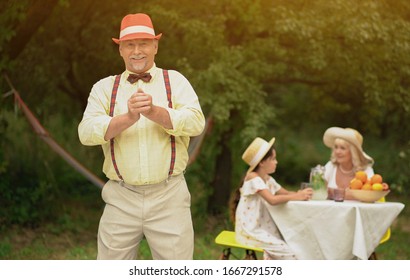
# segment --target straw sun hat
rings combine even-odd
[[[259,163],[268,152],[271,148],[275,141],[274,137],[268,142],[260,137],[256,137],[253,141],[248,147],[245,151],[242,156],[242,159],[250,166],[247,172],[248,173],[250,173]]]
[[[326,146],[333,149],[334,145],[335,139],[339,138],[344,140],[356,147],[356,148],[362,156],[363,158],[369,162],[373,162],[373,160],[370,156],[365,153],[362,147],[363,143],[363,138],[362,136],[357,130],[350,128],[331,127],[326,130],[323,137],[323,141]]]
[[[137,39],[155,39],[159,40],[163,33],[156,35],[154,29],[151,19],[148,15],[140,13],[135,14],[131,14],[127,15],[122,19],[119,39],[113,38],[112,39],[115,43],[119,44],[121,41]]]

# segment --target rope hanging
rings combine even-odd
[[[9,96],[12,91],[15,101],[26,117],[31,125],[36,134],[44,141],[58,154],[68,163],[79,172],[95,185],[100,188],[104,187],[105,182],[95,175],[80,163],[73,157],[64,149],[51,137],[47,131],[41,124],[21,98],[17,90],[13,86],[10,80],[6,74],[5,77],[9,85],[12,90],[5,94],[4,97]]]

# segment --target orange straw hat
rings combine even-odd
[[[351,128],[329,127],[325,132],[323,137],[323,141],[326,146],[330,148],[333,148],[335,139],[339,138],[344,140],[356,147],[356,148],[365,160],[370,163],[372,163],[375,161],[370,156],[365,153],[362,147],[363,143],[363,136],[356,130]]]
[[[268,153],[275,141],[274,137],[268,142],[265,140],[257,136],[245,151],[242,156],[242,158],[250,167],[246,173],[250,173],[260,162],[267,153]]]
[[[119,39],[112,38],[113,41],[118,44],[122,41],[136,39],[155,39],[159,40],[161,38],[162,34],[155,35],[155,33],[151,19],[148,15],[140,13],[135,14],[131,14],[127,15],[122,19]]]

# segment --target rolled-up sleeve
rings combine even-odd
[[[109,124],[112,118],[109,115],[109,99],[110,93],[106,93],[106,83],[113,83],[107,78],[100,81],[94,85],[89,96],[87,106],[84,112],[83,117],[78,127],[78,131],[80,142],[84,145],[90,146],[97,145],[101,145],[107,143],[107,142],[104,138],[106,132]]]
[[[173,108],[167,108],[170,116],[173,127],[173,129],[166,129],[166,132],[175,136],[196,136],[202,133],[205,126],[205,118],[200,105],[197,95],[191,85],[186,78],[179,73],[174,71],[170,71],[170,78],[172,85],[172,96]]]

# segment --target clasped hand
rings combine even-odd
[[[149,114],[151,112],[153,104],[152,103],[152,96],[142,91],[142,89],[138,89],[138,91],[132,95],[129,99],[127,104],[128,108],[128,112],[131,116],[133,119],[137,120],[140,118],[140,114],[145,115]]]

